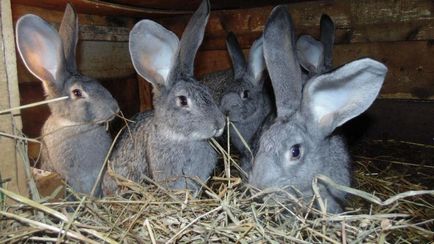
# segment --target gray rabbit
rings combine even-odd
[[[292,186],[300,191],[305,198],[313,195],[311,187],[313,178],[318,174],[323,174],[331,178],[339,184],[350,185],[351,178],[350,165],[351,161],[345,145],[341,137],[333,133],[336,128],[363,112],[372,104],[379,92],[388,70],[383,64],[368,58],[361,59],[351,62],[328,73],[320,74],[309,79],[303,88],[301,70],[295,53],[294,32],[291,18],[285,6],[277,6],[272,12],[266,24],[264,32],[264,55],[267,68],[271,79],[276,100],[277,117],[272,125],[261,135],[258,152],[255,156],[252,172],[249,178],[250,183],[259,188]],[[341,212],[346,194],[336,190],[320,183],[321,195],[326,202],[329,212]]]
[[[17,21],[16,32],[18,50],[25,65],[33,75],[42,81],[47,100],[68,95],[68,99],[49,104],[51,114],[42,128],[42,168],[58,172],[75,191],[90,194],[98,174],[101,169],[112,140],[102,124],[112,119],[119,110],[117,102],[106,89],[95,80],[79,73],[76,64],[76,47],[78,39],[78,20],[73,8],[68,4],[58,33],[53,27],[38,16],[30,14],[23,16]],[[95,194],[99,196],[102,192],[99,186]]]
[[[218,79],[214,74],[208,78],[207,84],[212,87],[218,86],[218,89],[212,90],[223,90],[222,95],[218,96],[220,100],[220,108],[222,112],[228,116],[231,121],[236,127],[246,142],[250,145],[254,144],[253,139],[255,134],[262,124],[267,116],[272,113],[273,108],[270,96],[264,86],[265,77],[264,72],[265,67],[262,44],[262,37],[258,38],[252,45],[250,49],[249,58],[247,62],[240,46],[234,34],[232,32],[228,35],[226,43],[233,67],[232,71],[225,71],[231,78],[225,78],[224,82],[217,82],[222,78]],[[241,166],[247,173],[250,169],[251,165],[251,154],[246,147],[238,135],[234,131],[232,127],[230,127],[231,142],[240,154],[241,158]]]
[[[137,23],[130,32],[129,48],[134,67],[139,74],[153,85],[154,101],[154,111],[139,114],[129,129],[125,129],[111,156],[111,160],[114,172],[133,181],[142,182],[147,176],[166,187],[174,189],[190,189],[196,192],[200,186],[193,177],[205,183],[213,170],[217,161],[217,154],[209,144],[208,139],[221,135],[225,126],[225,119],[215,103],[207,87],[196,80],[193,76],[194,58],[203,39],[205,27],[209,16],[210,8],[208,0],[204,0],[192,17],[179,41],[175,34],[169,31],[160,25],[150,20],[143,20]],[[103,193],[112,194],[117,188],[116,181],[107,172],[103,184]]]
[[[332,69],[333,53],[333,47],[335,35],[335,26],[333,21],[329,16],[325,14],[321,16],[320,25],[320,41],[315,40],[312,36],[308,35],[303,35],[299,37],[296,43],[296,53],[300,64],[304,69],[302,74],[303,80],[307,80],[312,77],[319,74],[326,72]]]

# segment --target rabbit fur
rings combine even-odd
[[[77,16],[72,7],[68,4],[58,33],[52,26],[36,15],[28,14],[19,19],[16,26],[17,48],[25,65],[32,74],[42,82],[47,99],[51,99],[64,96],[70,96],[65,100],[49,103],[51,114],[46,121],[42,129],[42,168],[59,173],[76,192],[90,193],[94,185],[112,141],[110,136],[102,124],[112,119],[119,110],[117,102],[106,89],[95,80],[79,73],[76,64],[76,47],[78,39],[78,21]],[[101,191],[99,183],[95,195],[100,197]]]
[[[273,108],[269,92],[265,89],[264,82],[266,77],[264,73],[265,66],[262,45],[262,37],[259,38],[251,45],[248,62],[245,57],[235,35],[231,31],[227,38],[226,45],[234,68],[230,71],[218,72],[207,77],[207,83],[212,87],[219,87],[212,90],[220,94],[218,97],[220,100],[220,108],[223,113],[228,116],[230,120],[235,126],[250,147],[255,144],[253,140],[255,134],[262,124],[267,116],[272,113]],[[241,165],[244,171],[248,172],[250,170],[252,157],[242,140],[237,134],[231,125],[230,130],[230,138],[231,142],[240,154],[241,158]]]
[[[273,10],[266,24],[263,36],[264,55],[266,64],[272,83],[276,101],[277,117],[272,125],[261,135],[251,174],[249,176],[249,183],[259,188],[283,188],[290,185],[295,188],[307,198],[313,196],[312,181],[317,174],[322,174],[329,177],[339,184],[350,186],[351,176],[350,165],[351,161],[344,142],[341,137],[333,132],[337,127],[366,110],[373,102],[378,94],[387,72],[387,68],[382,64],[374,60],[367,58],[354,61],[327,73],[317,75],[308,80],[304,87],[299,63],[295,54],[294,32],[291,18],[285,6],[277,6]],[[331,188],[319,181],[321,197],[325,200],[328,212],[342,212],[342,207],[346,194],[335,189]],[[298,192],[290,190],[294,195]],[[290,30],[284,33],[280,30]]]
[[[217,161],[217,154],[209,144],[208,139],[222,134],[225,124],[225,118],[215,103],[208,88],[193,77],[194,58],[204,36],[204,31],[209,15],[209,0],[203,0],[201,4],[190,20],[180,40],[171,32],[160,25],[150,20],[142,20],[135,25],[130,33],[129,47],[134,67],[139,74],[153,85],[153,96],[154,111],[138,114],[130,128],[124,130],[111,156],[110,160],[114,172],[130,180],[140,183],[148,177],[164,186],[174,189],[190,189],[196,193],[201,188],[198,182],[206,182],[213,170]],[[103,190],[106,194],[111,194],[118,189],[116,183],[108,170],[104,177]]]
[[[314,76],[328,71],[332,69],[333,55],[333,47],[335,35],[335,26],[333,21],[328,15],[322,14],[320,21],[320,41],[315,40],[312,36],[308,35],[303,35],[299,37],[296,43],[296,53],[300,64],[302,68],[303,74],[302,72],[303,80],[305,81]]]

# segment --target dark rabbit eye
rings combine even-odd
[[[247,99],[249,96],[249,90],[244,90],[241,94],[241,98],[243,99]]]
[[[188,106],[188,101],[186,96],[181,96],[183,95],[176,97],[178,98],[178,102],[179,106]]]
[[[74,96],[78,98],[82,98],[83,94],[82,96],[82,93],[80,89],[74,89],[72,92]]]
[[[298,144],[294,145],[293,145],[290,150],[291,157],[290,160],[298,160],[300,158],[301,154],[300,145]]]

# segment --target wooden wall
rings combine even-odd
[[[22,126],[20,114],[16,111],[10,113],[4,113],[0,114],[0,132],[4,135],[0,135],[0,187],[20,194],[24,196],[29,196],[28,180],[26,175],[24,162],[22,153],[26,150],[19,150],[20,147],[13,136],[21,136],[19,132]],[[11,4],[9,0],[2,0],[0,3],[0,110],[11,108],[19,106],[19,100],[18,81],[16,68],[15,47],[14,42],[13,27],[11,19]],[[4,195],[0,193],[0,206],[5,202]],[[8,198],[7,202],[12,201]]]

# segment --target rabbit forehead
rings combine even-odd
[[[266,131],[261,139],[261,148],[263,145],[266,151],[271,151],[276,150],[275,153],[284,153],[279,149],[289,150],[290,147],[295,144],[302,144],[305,140],[310,140],[310,136],[307,128],[303,122],[302,117],[297,113],[289,118],[279,119]]]
[[[239,93],[245,90],[255,91],[256,90],[261,90],[257,88],[249,82],[243,77],[243,78],[236,80],[230,83],[225,90],[225,93],[230,93],[232,92]]]
[[[65,84],[65,88],[68,90],[75,88],[75,87],[83,89],[86,93],[91,94],[102,94],[106,95],[107,93],[109,94],[108,90],[106,90],[104,86],[103,86],[96,80],[92,78],[86,76],[80,75],[73,75],[66,80]]]

